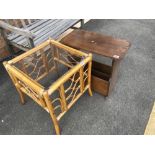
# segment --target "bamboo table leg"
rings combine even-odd
[[[91,83],[91,71],[92,65],[92,61],[90,61],[88,64],[88,82],[89,86],[88,91],[90,96],[92,96]],[[92,54],[88,54],[91,56],[91,60],[92,60]]]
[[[54,110],[52,104],[50,100],[47,92],[44,92],[44,98],[46,102],[47,106],[48,109],[53,122],[55,129],[57,135],[60,135],[60,128],[56,117],[54,113]]]

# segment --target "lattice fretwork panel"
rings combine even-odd
[[[80,93],[80,79],[79,72],[76,73],[65,82],[67,83],[64,83],[65,91],[65,95],[67,104],[68,104],[74,100],[76,96]]]

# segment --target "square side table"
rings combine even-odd
[[[119,65],[121,61],[127,52],[130,46],[129,42],[125,40],[113,38],[113,37],[100,34],[93,32],[82,30],[75,30],[61,40],[61,43],[79,50],[86,52],[88,52],[112,59],[112,65],[110,66],[103,63],[101,63],[94,61],[92,63],[92,82],[91,82],[93,90],[107,97],[114,87],[117,80],[117,77]]]

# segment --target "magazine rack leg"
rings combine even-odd
[[[53,122],[55,130],[57,135],[60,135],[60,128],[56,117],[54,113],[54,110],[52,104],[50,100],[47,92],[44,92],[44,98],[47,105],[47,107],[48,109]]]
[[[21,100],[21,104],[25,104],[24,95],[20,89],[20,88],[19,84],[16,84],[16,87],[19,94]]]
[[[7,70],[8,72],[9,75],[17,90],[19,94],[21,100],[21,104],[24,104],[25,103],[24,96],[24,95],[20,89],[20,87],[18,83],[16,78],[8,71],[10,70]],[[7,62],[3,62],[4,65],[6,69],[7,69]]]

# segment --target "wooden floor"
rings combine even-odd
[[[151,113],[150,116],[148,123],[146,127],[145,132],[144,134],[147,135],[155,135],[155,103],[154,101],[154,105]]]

